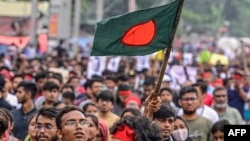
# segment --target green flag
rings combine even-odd
[[[105,56],[114,55],[129,56],[146,55],[163,49],[171,46],[172,36],[176,21],[178,17],[178,13],[180,6],[180,2],[183,0],[176,0],[163,6],[138,11],[119,16],[113,17],[102,21],[97,24],[96,32],[95,33],[93,47],[91,52],[91,56]]]

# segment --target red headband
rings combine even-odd
[[[141,104],[141,100],[136,96],[129,96],[129,97],[125,99],[124,104],[125,102],[125,105],[130,101],[132,100],[136,102],[140,108]]]
[[[244,77],[243,76],[238,74],[234,74],[233,78],[234,76],[234,79],[239,80],[240,80]]]
[[[132,95],[132,94],[131,90],[122,90],[118,92],[119,95],[124,96],[128,96]]]
[[[125,125],[121,125],[119,126],[118,127],[118,131],[117,129],[116,133],[113,134],[112,138],[119,139],[123,141],[133,141],[133,136],[134,130],[129,127],[130,126]]]

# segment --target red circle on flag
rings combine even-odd
[[[138,24],[129,28],[122,38],[122,43],[126,45],[133,46],[144,46],[150,43],[153,39],[156,33],[156,25],[154,21],[152,20],[151,20],[147,22],[142,24]]]

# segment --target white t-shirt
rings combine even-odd
[[[7,93],[7,97],[5,99],[9,104],[17,109],[19,109],[21,106],[21,104],[19,104],[16,96],[9,93],[8,95]]]
[[[197,109],[196,111],[199,115],[204,117],[210,120],[214,123],[218,121],[219,121],[219,117],[216,111],[213,109],[205,105],[204,106]],[[184,109],[180,108],[177,113],[178,116],[179,114],[179,116],[183,115],[183,110]]]

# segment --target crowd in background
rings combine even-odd
[[[223,125],[230,124],[247,124],[250,119],[250,74],[244,67],[242,53],[218,49],[215,42],[210,40],[184,41],[176,39],[161,86],[158,99],[150,99],[157,81],[164,53],[160,51],[151,55],[130,57],[112,56],[106,57],[88,56],[92,46],[79,47],[78,53],[74,58],[70,58],[67,49],[62,41],[50,52],[41,55],[34,49],[20,50],[13,46],[6,54],[2,54],[0,60],[0,133],[3,133],[2,140],[49,141],[55,140],[72,141],[110,141],[114,140],[131,141],[191,141],[217,141],[223,139]],[[221,61],[210,63],[213,52],[224,56],[229,60],[226,64]],[[147,110],[154,112],[152,120],[146,117]],[[247,51],[243,53],[250,54]]]

